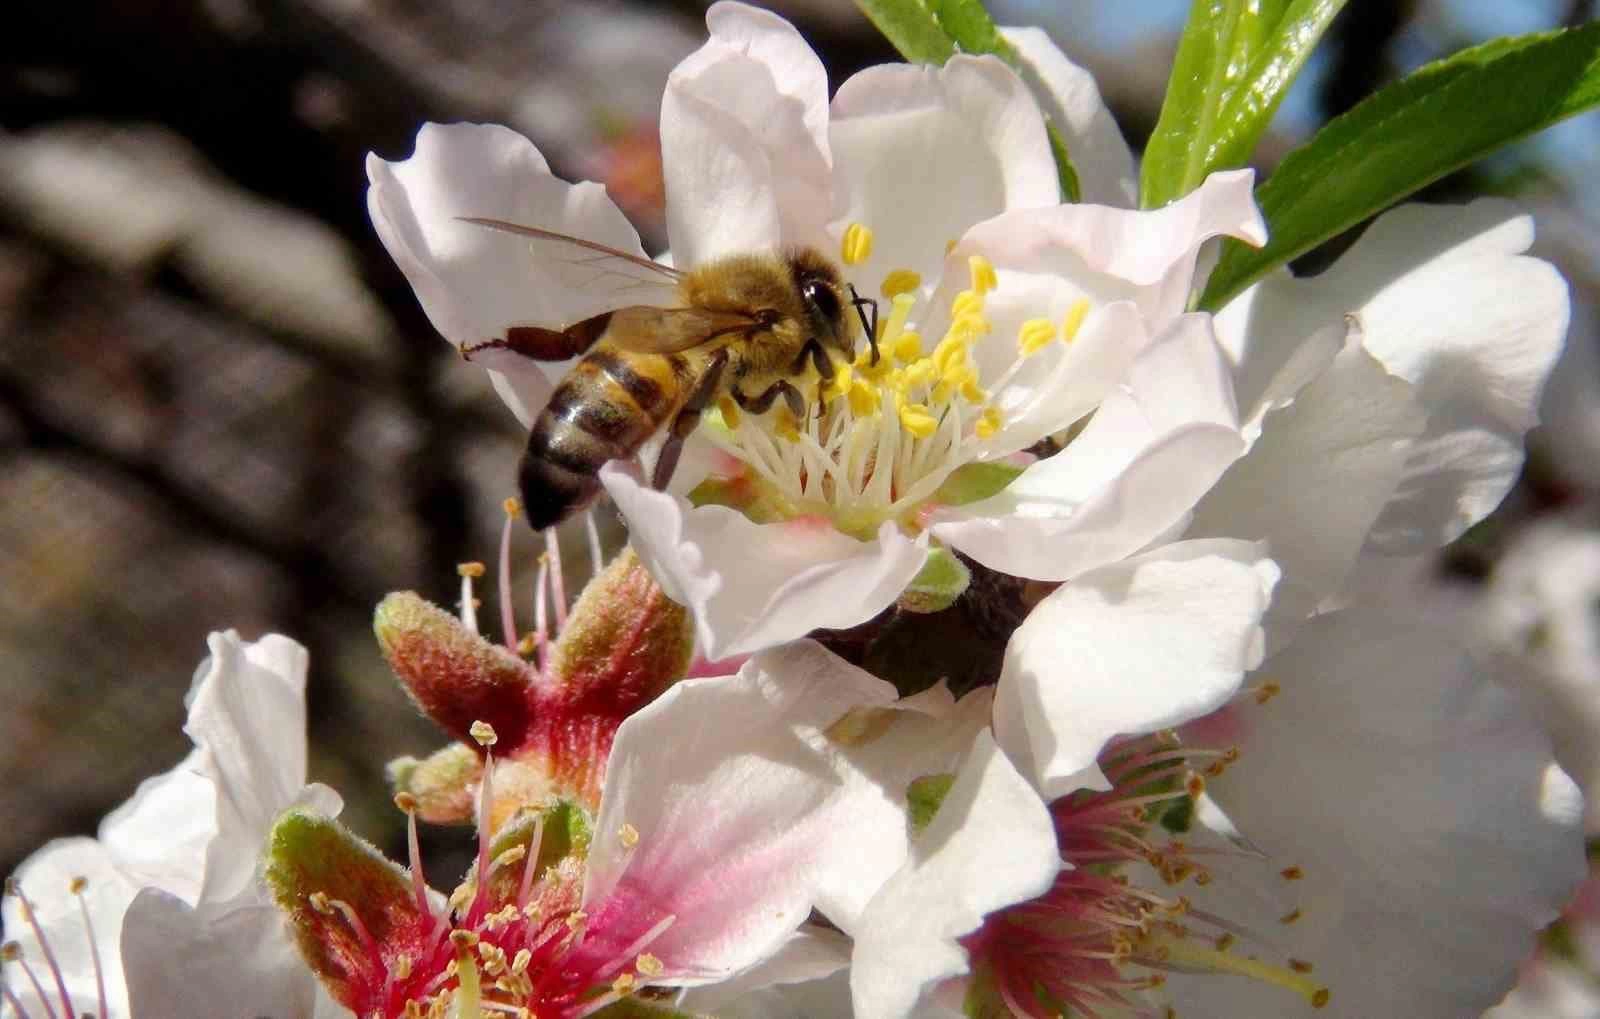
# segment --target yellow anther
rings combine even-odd
[[[991,327],[987,319],[982,314],[968,314],[956,318],[951,324],[946,333],[946,338],[955,337],[966,339],[972,339],[989,332]]]
[[[1035,318],[1024,322],[1020,328],[1018,336],[1018,349],[1023,356],[1032,356],[1046,347],[1056,339],[1058,334],[1055,325],[1047,319]]]
[[[619,839],[624,846],[631,849],[637,845],[640,839],[640,834],[635,826],[630,823],[625,822],[621,826],[618,833]]]
[[[634,973],[624,972],[614,979],[611,986],[614,993],[625,996],[630,994],[636,989],[637,983]]]
[[[848,394],[852,388],[853,380],[853,366],[847,363],[836,366],[834,377],[823,386],[822,391],[824,398],[829,401]]]
[[[989,439],[998,432],[1003,424],[1003,419],[999,408],[991,405],[985,409],[977,421],[975,430],[979,439]]]
[[[848,265],[857,265],[867,260],[871,255],[873,240],[873,234],[870,228],[859,222],[851,222],[844,232],[841,249],[842,260]]]
[[[988,393],[978,385],[978,377],[975,371],[968,369],[959,387],[962,397],[970,403],[975,405],[984,403],[988,398]]]
[[[946,241],[944,248],[945,255],[948,256],[954,249],[958,243],[957,239],[952,238]]]
[[[519,516],[522,510],[521,501],[514,497],[508,497],[503,502],[503,509],[507,516],[514,519]]]
[[[1062,325],[1062,331],[1065,341],[1070,343],[1077,335],[1090,310],[1090,302],[1086,299],[1080,298],[1069,307]]]
[[[955,368],[964,364],[969,352],[969,339],[964,332],[957,333],[953,328],[935,349],[931,359],[940,377],[948,377]]]
[[[848,394],[849,403],[852,414],[858,418],[868,416],[877,412],[880,406],[880,399],[877,389],[864,381],[858,379],[853,384]]]
[[[469,732],[472,737],[480,746],[489,747],[497,743],[497,735],[491,724],[481,720],[475,720],[469,727]]]
[[[899,408],[899,419],[902,426],[916,438],[929,438],[937,431],[938,421],[924,405],[908,403]]]
[[[725,426],[731,430],[738,427],[740,419],[740,411],[736,403],[731,396],[725,395],[718,399],[718,410]]]
[[[462,577],[479,578],[485,575],[486,569],[485,565],[480,562],[466,562],[457,565],[458,575]]]
[[[931,358],[919,358],[906,366],[901,376],[905,388],[914,388],[925,385],[932,381],[938,373],[937,367]]]
[[[915,331],[904,331],[896,340],[890,352],[895,359],[902,362],[912,362],[921,356],[921,334]]]
[[[921,276],[914,271],[906,269],[894,269],[886,275],[881,285],[880,291],[883,297],[891,299],[917,290],[921,284]]]
[[[642,953],[635,959],[635,968],[638,973],[648,978],[660,977],[665,971],[665,966],[659,958],[647,953]]]
[[[984,295],[997,287],[997,276],[993,264],[984,256],[975,254],[968,257],[969,274],[972,289],[980,295]]]
[[[969,316],[980,316],[983,309],[983,296],[977,289],[968,289],[960,292],[953,300],[951,304],[951,315],[953,319],[958,321]]]

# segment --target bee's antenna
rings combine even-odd
[[[876,300],[862,297],[858,294],[853,284],[847,284],[851,297],[851,302],[860,317],[871,351],[870,365],[876,366],[879,361],[879,351],[877,338],[878,308]],[[869,306],[871,310],[870,321],[866,310]]]

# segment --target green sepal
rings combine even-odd
[[[1257,191],[1257,200],[1269,226],[1269,243],[1258,250],[1229,240],[1200,300],[1200,308],[1216,311],[1267,273],[1439,179],[1519,139],[1600,104],[1600,20],[1575,28],[1495,40],[1427,65],[1380,91],[1323,127],[1312,139],[1289,154]]]
[[[483,773],[483,760],[474,748],[462,743],[452,743],[423,759],[407,756],[395,759],[386,766],[386,775],[394,792],[408,794],[415,800],[418,819],[433,824],[467,824],[475,820],[475,797],[477,785]]]
[[[1159,817],[1159,823],[1167,831],[1174,834],[1185,834],[1192,828],[1195,812],[1195,801],[1186,795],[1174,801]]]
[[[526,853],[541,819],[543,823],[534,870],[534,881],[554,867],[571,860],[581,873],[581,863],[586,858],[592,835],[588,815],[582,807],[568,801],[560,801],[542,808],[529,807],[520,809],[498,829],[489,845],[488,901],[498,904],[515,901],[526,866]],[[476,871],[468,874],[464,885],[471,890],[476,881]],[[520,846],[524,852],[508,859],[505,854]]]
[[[398,955],[410,950],[420,957],[420,945],[433,920],[419,906],[409,872],[388,860],[377,849],[330,818],[299,809],[281,814],[269,833],[265,856],[264,879],[280,909],[287,915],[299,949],[309,968],[321,979],[335,999],[348,1005],[377,980]],[[383,957],[375,960],[369,947],[336,907],[318,908],[312,897],[318,894],[353,908]]]
[[[934,817],[957,777],[949,772],[916,778],[907,788],[907,799],[910,823],[913,836],[920,835]]]
[[[570,611],[551,658],[551,672],[562,685],[600,697],[616,708],[619,720],[643,706],[685,674],[693,657],[694,629],[689,610],[668,598],[630,546],[617,555],[605,569],[588,583]]]
[[[1194,0],[1176,55],[1159,119],[1141,163],[1141,207],[1158,208],[1194,190],[1211,172],[1245,165],[1294,79],[1345,0]]]
[[[965,463],[949,475],[934,494],[933,501],[946,505],[962,505],[988,498],[1002,491],[1024,471],[1024,467],[1001,461]]]
[[[929,550],[922,568],[898,598],[897,605],[903,611],[926,614],[941,611],[950,607],[967,589],[971,580],[971,572],[955,554],[946,548],[938,547]]]

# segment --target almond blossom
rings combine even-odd
[[[702,649],[711,657],[750,652],[822,628],[849,628],[890,606],[921,570],[935,541],[1010,574],[1058,582],[1131,554],[1170,532],[1244,448],[1225,359],[1206,316],[1184,315],[1202,243],[1221,234],[1262,241],[1249,172],[1219,174],[1189,197],[1154,213],[1062,202],[1039,105],[1021,77],[996,58],[957,56],[940,69],[887,64],[847,80],[829,103],[823,65],[790,25],[771,14],[726,1],[708,12],[711,39],[672,73],[664,99],[661,131],[674,264],[691,268],[723,255],[806,245],[836,257],[859,292],[883,297],[882,333],[827,380],[805,380],[818,405],[800,421],[786,405],[752,416],[725,402],[690,443],[667,491],[648,489],[640,466],[613,461],[600,476],[630,525],[634,546],[670,595],[693,609]],[[526,242],[462,220],[487,217],[555,230],[642,255],[636,235],[596,186],[558,181],[531,143],[500,127],[428,125],[409,160],[369,160],[373,222],[439,331],[459,347],[476,347],[522,322],[559,327],[622,303],[676,302],[675,293],[634,280],[597,288],[595,271],[529,251]],[[1016,33],[1016,45],[1063,131],[1108,153],[1094,164],[1125,175],[1132,161],[1085,80],[1040,33]],[[530,423],[569,364],[535,363],[500,349],[473,350],[524,423]],[[1030,448],[1088,417],[1062,453],[1036,462]],[[1090,195],[1125,197],[1123,179]]]
[[[274,634],[248,644],[231,631],[209,636],[210,656],[195,674],[185,728],[195,747],[178,767],[143,782],[135,795],[103,820],[97,838],[56,839],[29,858],[7,884],[5,927],[17,940],[6,945],[1,998],[20,1018],[92,1013],[105,1019],[209,1014],[222,999],[246,1015],[334,1015],[338,1013],[297,957],[277,911],[256,883],[261,849],[273,820],[285,807],[330,817],[342,807],[338,795],[321,784],[306,785],[305,725],[306,651],[294,641]]]

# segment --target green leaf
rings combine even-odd
[[[933,500],[944,505],[962,505],[990,497],[1001,491],[1021,474],[1024,468],[1009,463],[997,461],[975,461],[957,468],[941,485],[934,495]]]
[[[1442,177],[1514,141],[1600,104],[1600,24],[1600,20],[1576,28],[1496,40],[1428,65],[1380,91],[1328,124],[1303,146],[1288,155],[1256,195],[1269,226],[1270,243],[1258,250],[1229,241],[1200,301],[1202,309],[1217,310],[1263,275]]]
[[[943,611],[951,606],[967,589],[971,580],[971,573],[962,561],[952,552],[944,548],[929,549],[923,567],[897,599],[897,606],[904,611],[926,614]]]
[[[958,46],[962,52],[977,54],[996,54],[1011,63],[1015,62],[1015,50],[1001,34],[980,0],[926,0],[937,22],[946,33]]]
[[[1141,203],[1146,208],[1159,207],[1197,188],[1210,172],[1245,165],[1288,89],[1336,13],[1347,0],[1194,0],[1174,65],[1160,117],[1142,162]]]
[[[920,835],[934,817],[955,780],[955,775],[948,772],[919,777],[911,782],[907,790],[908,811],[913,834]]]
[[[921,0],[857,0],[857,5],[871,22],[908,62],[941,65],[955,52],[955,43],[940,25],[929,5]]]

